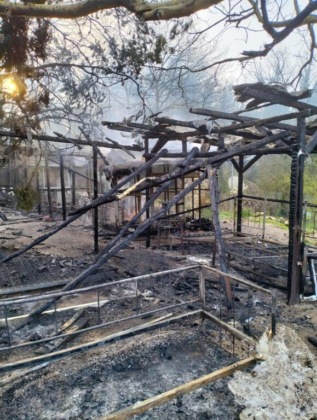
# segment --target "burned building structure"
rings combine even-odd
[[[258,83],[235,86],[237,101],[248,104],[244,110],[234,113],[228,113],[207,109],[190,109],[195,118],[189,122],[156,116],[152,125],[129,121],[121,122],[102,122],[108,129],[139,134],[145,145],[124,146],[110,142],[62,138],[38,135],[33,137],[43,143],[49,141],[91,147],[87,160],[91,169],[84,172],[73,162],[71,166],[62,152],[56,157],[46,156],[42,170],[42,190],[49,213],[53,214],[52,189],[57,188],[59,193],[54,199],[59,204],[63,221],[22,249],[5,256],[1,263],[6,264],[61,230],[90,210],[93,220],[95,261],[58,291],[45,296],[24,299],[26,303],[44,301],[32,308],[23,323],[33,322],[42,313],[55,305],[58,299],[78,293],[98,291],[97,308],[100,321],[100,302],[99,289],[119,284],[146,281],[188,270],[194,271],[198,278],[199,309],[195,299],[171,304],[160,309],[154,307],[142,316],[188,306],[195,308],[190,312],[181,313],[134,327],[92,342],[87,342],[62,350],[53,349],[53,353],[4,363],[0,368],[1,373],[46,362],[114,342],[191,317],[201,316],[203,326],[210,322],[251,346],[255,344],[253,339],[212,314],[206,304],[206,286],[210,272],[215,276],[221,290],[227,311],[235,313],[235,288],[241,286],[256,290],[268,299],[270,309],[267,325],[273,335],[276,331],[276,302],[274,294],[260,285],[231,274],[228,267],[235,267],[247,275],[251,268],[246,264],[238,264],[239,260],[262,262],[266,251],[262,245],[262,254],[253,258],[241,254],[235,263],[231,242],[252,247],[245,239],[251,235],[244,233],[243,207],[248,201],[256,201],[257,222],[260,226],[260,245],[266,244],[264,233],[267,197],[248,196],[243,189],[244,173],[264,155],[285,155],[291,156],[289,211],[289,234],[287,247],[277,247],[265,256],[270,260],[282,253],[288,264],[280,269],[285,273],[283,286],[286,291],[288,304],[295,304],[306,299],[317,300],[315,265],[316,250],[305,242],[305,204],[303,198],[303,182],[305,159],[309,154],[317,152],[317,134],[313,126],[307,123],[307,119],[317,114],[317,107],[302,101],[311,95],[310,91],[290,93],[278,86],[269,86]],[[148,249],[157,241],[152,236],[153,225],[158,226],[159,240],[163,241],[164,232],[182,244],[203,240],[215,242],[213,264],[217,253],[219,257],[219,269],[205,264],[194,264],[184,268],[176,268],[163,273],[152,273],[79,289],[84,280],[142,235]],[[225,198],[234,203],[234,227],[228,238],[221,228],[219,218],[219,190],[217,182],[217,168],[227,161],[231,161],[237,173],[237,196]],[[215,380],[218,375],[212,375],[159,396],[155,401],[148,400],[141,404],[121,410],[104,418],[125,418],[139,413]],[[183,220],[186,215],[202,217],[202,209],[207,206],[212,208],[212,231],[207,238],[186,235]],[[264,119],[247,117],[243,114],[250,109],[260,108],[265,104],[278,104],[292,109],[292,112]],[[139,153],[144,160],[137,159],[131,164],[117,164],[109,161],[102,148],[118,149],[123,153]],[[117,230],[102,250],[99,245],[99,227],[112,218]],[[256,358],[252,356],[230,365],[217,373],[222,377],[251,364]],[[7,314],[3,317],[9,340],[4,351],[16,350],[31,343],[12,343]],[[80,208],[77,204],[79,194],[90,189],[91,202]],[[130,200],[128,206],[109,210],[106,206],[112,203],[121,203],[126,197]],[[4,299],[1,306],[6,309],[11,305],[23,303],[23,299]],[[170,152],[167,148],[169,142],[180,142],[181,152]],[[100,322],[89,329],[103,328],[113,322]],[[54,176],[48,162],[49,158],[55,160]],[[210,203],[203,202],[202,195],[207,190]],[[307,278],[310,284],[310,294],[305,297]],[[13,133],[1,132],[2,136],[16,138]],[[44,338],[39,342],[57,340],[57,335],[53,338]],[[296,124],[289,124],[288,120],[296,120]],[[272,278],[267,276],[273,287]],[[217,125],[209,123],[217,120]],[[133,314],[129,319],[138,317]]]

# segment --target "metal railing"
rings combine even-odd
[[[196,264],[188,266],[139,276],[69,291],[63,291],[30,297],[21,297],[13,299],[1,299],[0,304],[4,317],[2,321],[7,334],[7,343],[2,339],[2,347],[0,347],[0,353],[5,352],[10,355],[11,351],[44,344],[52,341],[74,337],[81,334],[139,318],[146,318],[154,314],[186,307],[197,308],[192,311],[179,314],[169,314],[172,318],[165,320],[157,319],[105,337],[99,340],[84,342],[76,346],[39,356],[23,358],[25,354],[24,352],[21,360],[0,365],[0,372],[4,372],[35,364],[58,359],[73,354],[113,342],[160,327],[165,326],[169,323],[176,322],[191,316],[201,316],[203,329],[209,319],[219,330],[219,345],[221,346],[224,331],[232,337],[232,354],[236,352],[236,338],[248,344],[248,354],[251,347],[253,348],[256,342],[250,335],[250,325],[251,319],[257,316],[258,302],[261,302],[261,315],[263,319],[263,307],[267,310],[265,320],[259,324],[258,338],[266,330],[270,329],[274,335],[276,331],[276,302],[275,295],[270,291],[251,282],[223,272],[207,265]],[[55,301],[52,311],[53,315],[51,330],[55,328],[55,334],[32,341],[24,341],[11,324],[10,311],[36,302],[61,298],[65,299],[87,293],[96,293],[95,305],[97,309],[97,317],[91,316],[90,321],[97,321],[96,325],[89,326],[73,332],[58,334],[57,306]],[[103,289],[134,283],[135,294],[134,299],[139,300],[138,287],[139,282],[191,271],[197,271],[197,279],[193,278],[190,299],[176,303],[171,295],[171,304],[122,318],[105,321],[102,316],[107,316],[107,305],[104,306],[105,314],[101,313],[100,293]],[[229,308],[226,303],[226,290],[224,286],[224,279],[230,282],[233,300],[233,306]],[[237,328],[238,323],[246,325],[244,332]],[[192,298],[193,293],[198,293],[197,298]],[[180,276],[177,281],[181,281],[184,277]],[[31,320],[36,322],[38,318]],[[240,290],[242,284],[244,289]],[[255,299],[253,293],[257,294]]]

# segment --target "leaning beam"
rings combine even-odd
[[[114,412],[103,417],[101,420],[124,420],[153,408],[164,404],[169,401],[178,397],[194,391],[213,382],[226,377],[238,370],[245,368],[255,363],[257,359],[252,356],[209,374],[192,381],[184,384],[158,395],[141,402],[139,402],[127,408]]]

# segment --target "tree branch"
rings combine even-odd
[[[23,3],[11,3],[7,1],[0,1],[0,15],[4,15],[32,17],[72,19],[86,16],[99,11],[113,9],[121,7],[125,8],[131,12],[141,17],[145,20],[165,20],[180,17],[188,16],[200,10],[205,9],[218,4],[224,0],[175,0],[159,2],[147,3],[140,0],[85,0],[74,4],[45,4]]]

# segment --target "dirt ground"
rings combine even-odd
[[[0,414],[2,419],[96,419],[112,411],[125,407],[208,373],[236,360],[238,354],[233,355],[230,341],[226,343],[228,348],[223,350],[218,345],[218,331],[208,326],[205,332],[201,329],[199,319],[194,318],[114,344],[63,359],[26,375],[5,374],[0,377],[1,391]],[[185,276],[173,275],[166,276],[163,280],[155,279],[137,285],[138,297],[134,285],[114,288],[99,298],[111,301],[102,307],[101,316],[108,321],[136,313],[156,309],[158,304],[169,305],[197,298],[198,282],[195,272]],[[136,276],[192,264],[191,258],[211,258],[212,247],[208,245],[193,246],[182,256],[180,248],[158,247],[154,241],[152,249],[146,249],[143,240],[135,242],[108,262],[106,267],[89,277],[84,285]],[[31,263],[43,257],[36,271],[40,278],[46,273],[62,278],[75,277],[94,260],[92,229],[79,224],[67,228],[27,253]],[[164,405],[137,417],[144,419],[237,419],[243,407],[237,403],[227,384],[229,379],[224,379]],[[316,358],[317,350],[307,339],[309,335],[317,338],[317,318],[316,303],[304,303],[290,307],[286,303],[286,297],[283,291],[277,290],[277,322],[287,326],[297,333]],[[0,226],[0,252],[7,254],[19,249],[54,227],[56,223],[50,222],[17,220]],[[248,311],[257,311],[257,322],[251,323],[251,330],[256,337],[258,324],[267,313],[267,308],[258,294]],[[273,227],[267,231],[267,238],[285,243],[285,232]],[[245,293],[241,290],[236,296],[237,307],[241,307],[241,325],[246,317]],[[54,322],[48,317],[43,316],[41,327],[36,333],[41,336],[41,330],[54,330]],[[107,328],[107,335],[138,324],[139,320]],[[11,339],[30,338],[34,332],[31,326],[26,326]],[[14,286],[25,285],[26,279],[17,277],[17,268],[8,272],[16,282]],[[104,330],[84,335],[86,340],[94,340],[105,334]],[[89,320],[97,317],[96,309],[90,308],[85,311]],[[6,332],[4,328],[0,333],[0,345],[6,345]],[[220,301],[210,293],[210,305],[216,308]],[[107,243],[107,238],[100,236],[100,247]],[[186,312],[197,308],[194,304],[185,306]],[[14,357],[25,357],[26,353],[16,351]],[[74,298],[73,304],[82,302],[82,297]],[[80,343],[82,339],[78,337],[73,344]],[[244,349],[243,357],[247,357],[248,350]],[[6,361],[7,354],[1,357],[2,362]],[[167,311],[155,316],[166,315]],[[68,317],[73,315],[65,311]],[[213,293],[218,293],[216,286]]]

